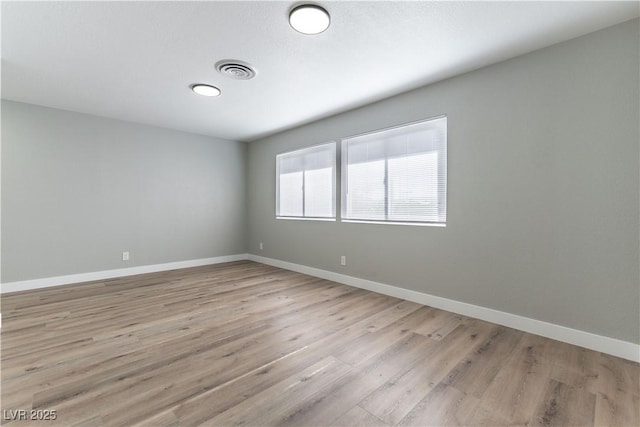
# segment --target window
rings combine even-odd
[[[446,219],[447,117],[441,117],[383,130],[345,139],[342,143],[342,218],[347,221],[361,221],[407,223],[431,223],[445,225]]]
[[[335,184],[336,144],[333,142],[282,154],[276,156],[276,217],[283,218],[335,219],[335,201],[336,197]]]

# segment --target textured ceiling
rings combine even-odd
[[[637,2],[319,2],[331,13],[331,28],[317,36],[301,35],[287,24],[288,11],[300,2],[10,2],[2,1],[2,98],[232,139],[248,141],[397,94],[436,81],[610,26],[639,16]],[[217,73],[215,63],[223,59],[237,59],[252,64],[259,73],[250,81],[234,80]],[[198,82],[213,84],[223,91],[219,98],[207,98],[194,95],[188,85]]]

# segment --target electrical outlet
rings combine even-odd
[[[263,242],[260,242],[259,245],[259,249],[261,250],[265,249],[264,248]]]
[[[122,260],[124,261],[128,261],[130,256],[129,252],[127,251],[123,252],[122,253]]]
[[[346,266],[346,256],[341,256],[341,260],[340,261],[342,266]]]

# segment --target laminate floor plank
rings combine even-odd
[[[174,411],[185,425],[196,425],[216,415],[227,405],[236,404],[240,401],[273,384],[276,379],[283,379],[282,375],[291,375],[296,371],[318,361],[321,358],[332,354],[344,346],[344,342],[369,333],[368,325],[372,323],[378,325],[393,321],[394,317],[399,318],[406,315],[406,307],[398,307],[399,303],[391,306],[351,325],[333,332],[325,337],[308,344],[290,357],[284,357],[248,376],[235,381],[190,400],[178,406]],[[213,402],[208,404],[204,402]]]
[[[237,262],[124,277],[2,295],[1,366],[3,426],[177,426],[276,425],[291,426],[350,425],[375,426],[412,425],[585,425],[640,426],[640,366],[636,363],[452,313],[298,273],[248,261]],[[55,420],[13,419],[18,410],[57,411]]]
[[[459,325],[467,319],[460,315],[440,310],[431,310],[432,315],[428,321],[423,322],[420,326],[415,329],[415,332],[436,340],[440,340],[453,330]]]
[[[577,426],[594,425],[595,408],[596,396],[583,389],[576,388],[554,380],[550,380],[545,394],[536,413],[531,420],[532,424],[544,426]]]
[[[432,341],[420,335],[412,333],[389,347],[383,352],[361,364],[355,370],[324,389],[320,390],[292,409],[292,412],[283,419],[278,421],[278,425],[293,426],[299,425],[310,426],[320,426],[333,425],[337,418],[359,403],[364,395],[371,393],[394,375],[421,360],[427,347],[433,345]]]
[[[407,367],[362,401],[359,405],[388,424],[395,425],[401,421],[451,370],[468,352],[487,337],[495,326],[482,321],[475,321],[468,324],[460,325],[443,339],[425,350],[419,363]]]
[[[530,422],[545,392],[551,377],[552,365],[546,354],[550,340],[537,336],[525,334],[503,364],[495,377],[482,393],[478,413],[474,415],[474,419],[499,420],[508,420],[517,425],[525,425]]]
[[[622,392],[614,393],[597,393],[596,398],[594,420],[594,425],[599,426],[640,426],[640,397]]]
[[[547,354],[547,358],[552,365],[551,374],[551,378],[563,383],[579,388],[583,388],[591,392],[597,392],[598,386],[599,369],[598,364],[601,357],[593,357],[593,352],[587,349],[556,341],[548,341]]]
[[[640,385],[640,371],[635,363],[599,353],[595,363],[597,375],[596,380],[589,383],[588,390],[596,395],[596,406],[595,419],[596,425],[623,426],[640,426],[640,393],[638,389]]]
[[[353,368],[333,357],[328,357],[297,374],[253,396],[206,422],[212,425],[275,425],[289,414],[296,405],[304,401],[318,389],[330,384],[350,372]]]
[[[447,385],[453,386],[458,390],[476,397],[480,398],[484,393],[503,366],[505,361],[522,338],[523,333],[506,327],[497,327],[491,334],[452,369],[443,381]]]
[[[247,399],[265,390],[322,360],[322,355],[309,349],[309,346],[305,346],[229,381],[191,398],[175,406],[170,409],[178,418],[183,425],[197,425],[220,414]]]
[[[424,319],[430,317],[433,309],[429,307],[424,307],[414,311],[381,329],[352,341],[340,352],[335,356],[343,361],[352,365],[361,364],[383,352],[389,347],[409,335],[414,333],[413,330],[424,321]]]
[[[334,421],[333,425],[337,427],[387,427],[388,425],[381,420],[359,406],[354,406],[354,407]]]
[[[472,415],[479,404],[479,399],[471,395],[468,395],[452,386],[447,385],[443,383],[439,383],[412,410],[409,414],[402,419],[398,425],[405,426],[462,426],[472,424]]]

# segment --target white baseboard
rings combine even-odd
[[[249,254],[248,259],[257,262],[294,271],[364,289],[471,317],[498,324],[545,337],[619,357],[636,362],[640,362],[640,345],[633,343],[599,335],[554,324],[517,315],[419,292],[333,272],[274,259]]]
[[[149,265],[77,274],[21,281],[2,283],[0,286],[0,293],[5,293],[36,289],[84,282],[109,279],[114,278],[148,273],[194,267],[248,259],[248,254],[231,255],[192,260]]]

